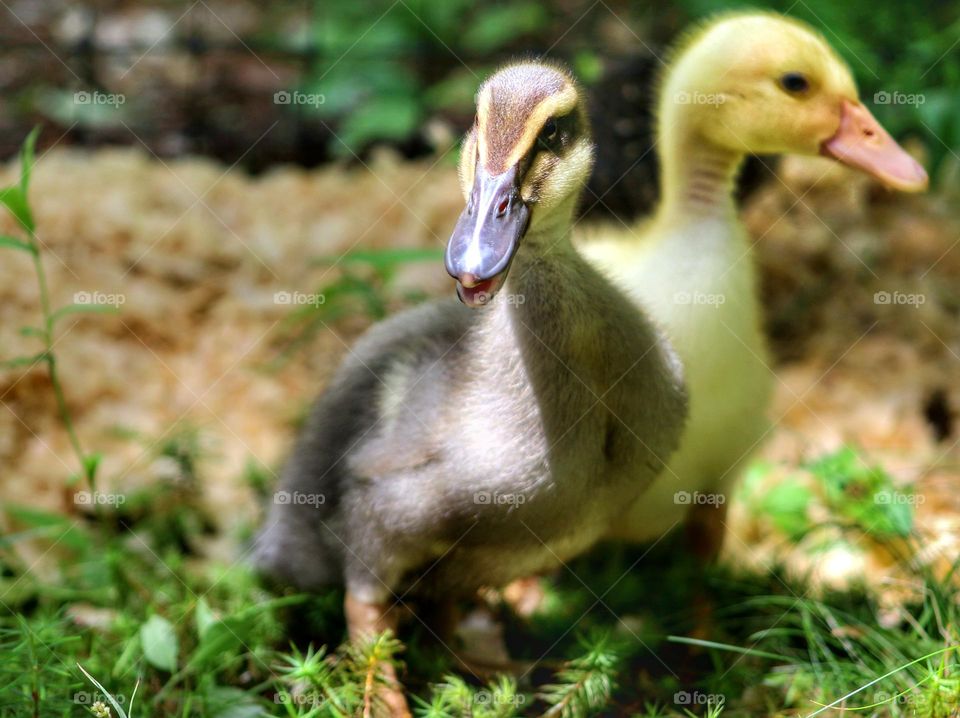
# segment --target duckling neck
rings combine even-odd
[[[673,126],[666,125],[666,130],[661,136],[661,170],[660,174],[662,195],[658,215],[658,220],[673,224],[712,218],[734,220],[736,213],[734,194],[736,177],[744,158],[743,154],[722,148],[711,142],[695,131],[685,131],[679,123]]]
[[[516,330],[524,326],[550,336],[561,335],[566,331],[575,308],[583,304],[582,295],[593,290],[592,282],[587,281],[588,267],[571,242],[571,216],[566,221],[550,222],[525,236],[515,257],[495,310],[499,317],[495,321]]]

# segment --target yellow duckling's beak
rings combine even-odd
[[[862,104],[844,99],[842,103],[840,124],[836,134],[821,144],[821,153],[845,164],[869,173],[891,188],[906,192],[920,192],[928,187],[928,176],[924,168],[897,143]]]

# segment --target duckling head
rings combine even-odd
[[[487,303],[503,285],[511,263],[522,242],[534,242],[563,233],[570,222],[580,190],[588,178],[594,158],[584,98],[573,76],[561,66],[530,61],[512,64],[501,69],[483,83],[476,94],[476,121],[463,142],[458,177],[467,204],[455,227],[445,254],[446,271],[457,280],[458,297],[468,306],[475,307]]]
[[[693,133],[726,150],[736,153],[825,155],[872,174],[886,185],[904,191],[922,191],[928,184],[925,170],[892,139],[858,99],[857,88],[849,69],[820,34],[799,21],[770,13],[724,15],[692,33],[676,52],[675,59],[664,78],[660,107],[660,128],[662,137],[678,124],[686,132]]]

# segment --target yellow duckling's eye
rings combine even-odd
[[[558,135],[558,128],[556,120],[552,117],[547,119],[538,137],[540,141],[549,146],[555,141]]]
[[[787,72],[780,77],[779,84],[783,90],[791,94],[800,94],[809,90],[809,82],[807,78],[803,73],[797,72]]]

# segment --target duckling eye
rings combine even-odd
[[[804,74],[797,72],[788,72],[783,75],[779,81],[780,86],[786,91],[790,93],[801,93],[809,89],[809,82]]]
[[[539,135],[538,139],[545,143],[550,144],[556,139],[558,130],[556,120],[552,117],[547,119]]]

